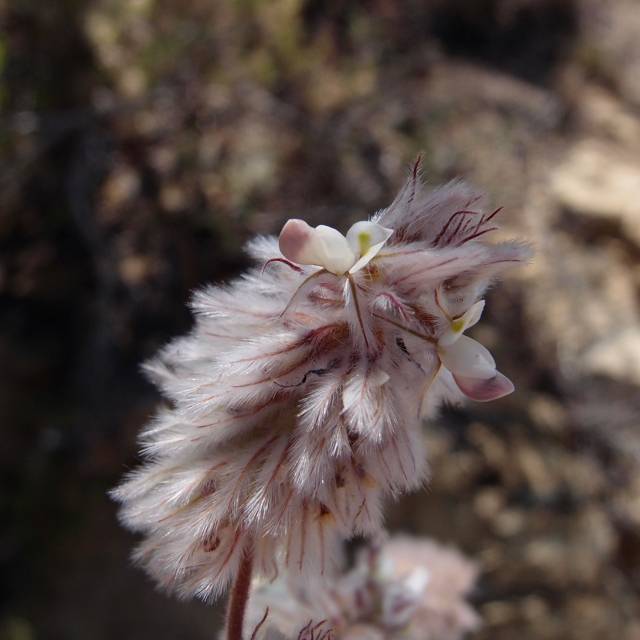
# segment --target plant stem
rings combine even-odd
[[[253,556],[252,550],[249,545],[245,549],[230,596],[227,611],[227,621],[226,640],[243,640],[243,627],[244,617],[248,600],[252,574]]]

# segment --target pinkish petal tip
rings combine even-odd
[[[313,229],[304,221],[299,219],[290,219],[285,224],[279,236],[279,247],[282,254],[288,259],[294,262],[300,263],[300,259],[306,245],[309,243]]]
[[[515,388],[512,382],[507,377],[497,371],[494,377],[487,379],[472,378],[456,375],[454,377],[455,381],[462,392],[467,396],[475,401],[484,402],[495,400],[508,395],[513,392]]]

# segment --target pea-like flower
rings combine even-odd
[[[286,223],[279,237],[279,247],[284,256],[294,262],[303,265],[316,265],[336,275],[352,274],[364,268],[376,256],[394,231],[372,222],[363,221],[355,223],[344,236],[336,229],[323,225],[313,228],[300,219],[292,219]]]
[[[462,334],[465,330],[474,326],[479,320],[485,305],[484,300],[480,300],[471,306],[467,311],[457,318],[449,318],[449,327],[440,337],[437,344],[437,350],[442,364],[452,375],[458,387],[466,396],[477,401],[488,401],[500,398],[511,393],[514,389],[512,382],[505,376],[497,371],[495,362],[490,352],[482,344]]]
[[[382,523],[382,500],[422,486],[427,471],[419,415],[428,415],[445,399],[456,402],[466,394],[481,401],[498,397],[512,389],[484,348],[461,333],[479,320],[485,288],[507,268],[528,258],[528,248],[517,242],[489,244],[484,237],[495,229],[498,210],[488,211],[481,195],[459,181],[429,192],[421,185],[417,166],[392,204],[367,222],[357,222],[345,235],[327,226],[312,228],[300,220],[288,221],[278,238],[261,236],[248,245],[257,266],[227,287],[205,287],[193,297],[196,325],[190,334],[171,343],[145,368],[169,401],[141,434],[144,463],[115,491],[124,524],[143,535],[135,558],[163,587],[182,596],[217,597],[234,579],[245,580],[249,572],[270,576],[277,566],[310,579],[330,575],[339,554],[339,541],[355,534],[376,534]]]

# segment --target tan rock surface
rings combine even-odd
[[[553,194],[561,206],[577,214],[586,216],[596,222],[620,224],[626,237],[640,246],[640,154],[634,154],[621,151],[619,146],[595,139],[587,139],[580,142],[570,149],[565,160],[553,171],[552,186]]]

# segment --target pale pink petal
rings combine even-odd
[[[460,376],[454,374],[454,379],[461,391],[467,396],[475,401],[485,402],[497,399],[510,394],[514,391],[514,385],[508,378],[499,372],[496,372],[494,377],[487,379],[483,379]]]
[[[308,254],[314,229],[304,221],[299,219],[290,219],[284,226],[279,237],[279,248],[284,257],[298,264],[315,264],[308,261],[309,256]]]
[[[443,365],[455,375],[483,379],[489,379],[495,374],[495,362],[489,351],[482,345],[478,342],[466,336],[462,335],[451,345],[438,345],[438,351]]]

